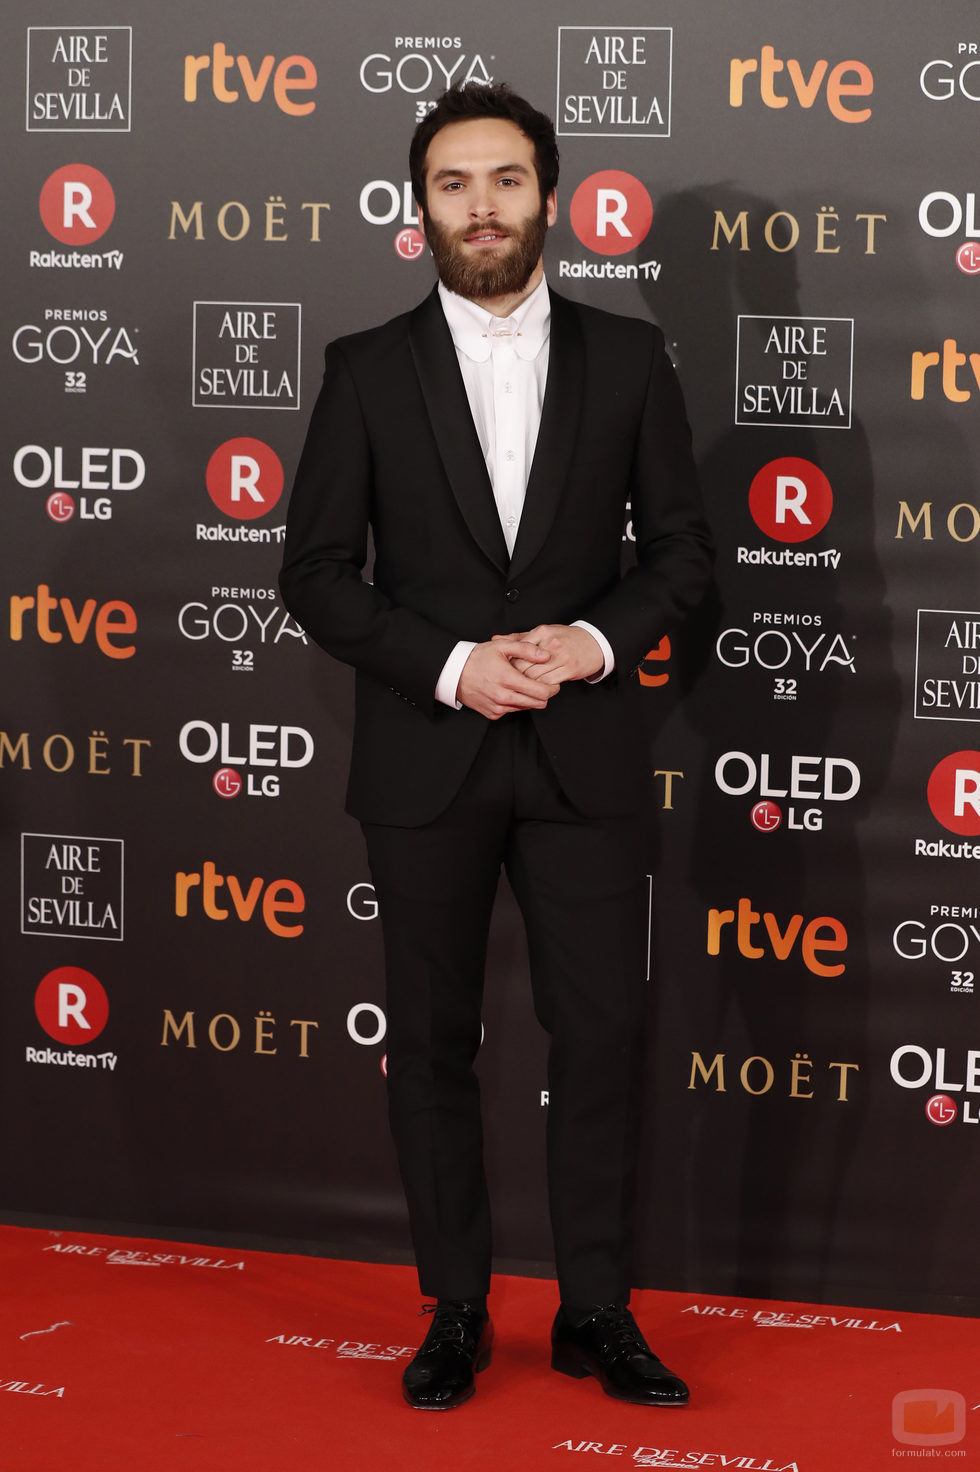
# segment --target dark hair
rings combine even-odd
[[[453,86],[444,93],[415,129],[409,150],[409,167],[414,197],[419,205],[425,208],[425,161],[429,145],[437,132],[452,123],[482,118],[497,118],[512,122],[526,135],[533,145],[536,171],[543,200],[556,188],[559,170],[559,157],[553,124],[549,118],[511,90],[505,83],[485,84],[471,82]]]

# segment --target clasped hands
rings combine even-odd
[[[491,640],[476,645],[466,660],[458,684],[457,697],[462,704],[493,720],[513,711],[544,709],[565,682],[594,676],[604,668],[604,658],[597,642],[587,630],[577,626],[537,625],[528,632],[493,636]]]

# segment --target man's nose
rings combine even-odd
[[[471,201],[470,214],[477,218],[484,219],[496,214],[497,205],[493,197],[488,193],[478,193]]]

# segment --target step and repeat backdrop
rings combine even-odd
[[[980,112],[980,27],[974,3],[875,3],[831,13],[798,0],[512,3],[488,9],[370,0],[346,10],[304,4],[15,3],[2,18],[5,183],[2,656],[2,1205],[6,1212],[174,1232],[226,1232],[368,1258],[407,1250],[407,1226],[385,1119],[385,1019],[378,912],[358,828],[343,812],[353,679],[308,642],[276,591],[285,508],[328,340],[407,310],[434,279],[407,183],[411,129],[449,82],[505,80],[555,116],[562,158],[558,216],[545,255],[551,286],[599,307],[660,322],[683,381],[718,552],[716,586],[684,633],[653,644],[641,669],[658,837],[651,869],[650,1032],[637,1281],[643,1285],[969,1312],[980,1308],[975,1242],[980,1104],[980,483],[980,221],[975,142]],[[498,1253],[532,1265],[550,1258],[543,1166],[547,1046],[531,1015],[522,927],[504,890],[492,932],[481,1069]]]

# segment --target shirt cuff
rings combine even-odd
[[[608,641],[598,628],[584,620],[576,620],[571,627],[581,627],[591,634],[598,644],[603,655],[604,663],[603,670],[586,679],[586,683],[594,684],[599,682],[610,674],[615,667],[615,660],[612,648]]]
[[[469,655],[476,646],[474,641],[459,641],[455,646],[444,666],[437,682],[435,690],[435,697],[438,702],[458,710],[462,708],[462,704],[457,698],[457,690],[463,667]]]

